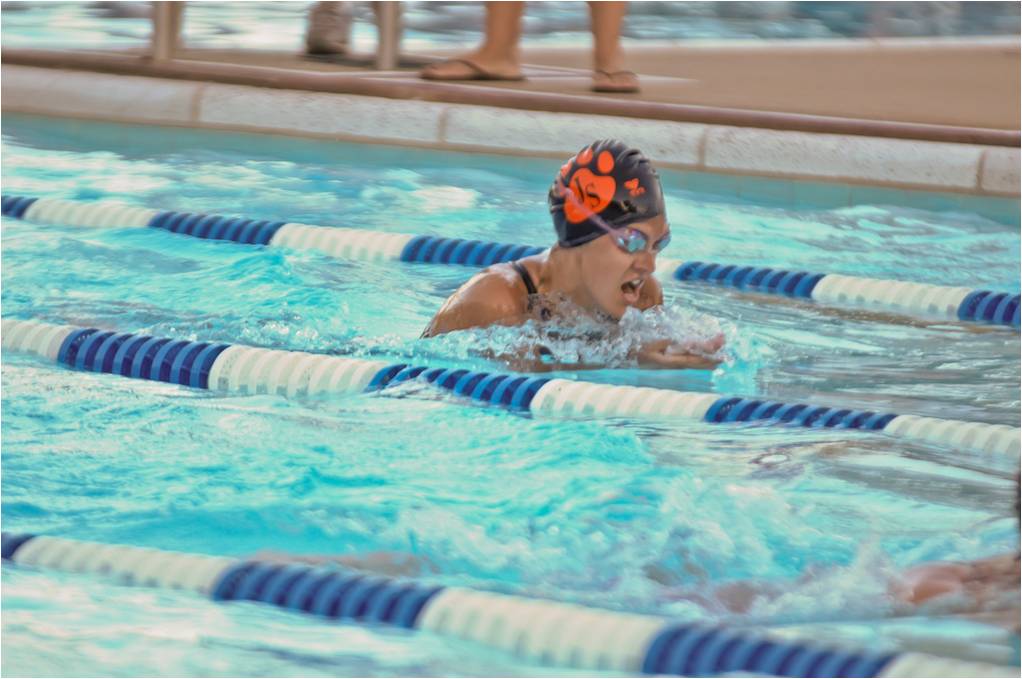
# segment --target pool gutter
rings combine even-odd
[[[127,122],[285,134],[353,141],[411,145],[438,149],[561,158],[595,138],[622,135],[666,167],[712,173],[823,181],[980,195],[1019,196],[1020,136],[1017,131],[878,121],[649,102],[638,102],[429,82],[395,82],[382,77],[194,61],[155,62],[129,54],[3,50],[3,111]]]

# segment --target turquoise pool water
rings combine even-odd
[[[872,623],[894,612],[885,584],[898,568],[935,559],[968,559],[1017,549],[1013,480],[1018,460],[992,461],[861,432],[612,420],[552,421],[479,407],[414,384],[388,395],[354,395],[311,400],[222,396],[156,383],[78,372],[10,353],[3,356],[3,529],[223,555],[246,555],[261,550],[322,554],[413,553],[437,582],[694,619],[790,626],[825,622],[828,639],[904,648],[906,637]],[[466,268],[339,261],[309,252],[262,250],[148,230],[88,230],[3,220],[3,316],[271,347],[482,368],[479,346],[507,339],[479,333],[429,340],[416,339],[438,305],[472,272]],[[3,192],[75,199],[116,199],[143,206],[535,244],[551,241],[544,194],[558,162],[4,116]],[[464,643],[422,634],[334,625],[252,605],[217,605],[190,595],[119,587],[90,578],[3,567],[3,672],[8,675],[545,675],[558,672]],[[911,325],[709,288],[666,286],[667,304],[692,334],[720,326],[729,337],[731,359],[715,372],[648,372],[627,366],[581,374],[583,379],[814,402],[1018,426],[1020,359],[1017,332],[955,325]],[[689,174],[663,172],[674,239],[664,255],[1019,291],[1019,227],[973,213],[872,204],[810,209],[732,199],[692,190]],[[792,583],[788,595],[735,618],[679,595],[742,579]],[[939,607],[897,623],[915,634],[986,640],[991,628],[951,618]],[[796,581],[808,568],[820,574],[811,581]]]

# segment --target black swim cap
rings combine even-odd
[[[666,213],[659,177],[647,158],[639,151],[618,140],[599,140],[584,148],[562,166],[549,192],[548,201],[560,245],[566,247],[582,245],[606,233],[606,229],[600,226],[598,219],[613,228],[653,218]]]

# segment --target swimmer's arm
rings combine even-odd
[[[888,594],[898,603],[910,606],[918,606],[943,595],[959,594],[965,598],[960,604],[973,611],[981,612],[1000,596],[1014,589],[1016,593],[1019,585],[1019,556],[1017,552],[966,562],[935,562],[918,565],[892,578],[888,585]],[[756,603],[773,601],[785,592],[777,583],[739,581],[724,584],[714,589],[711,601],[734,613],[747,613]],[[798,580],[800,586],[819,579],[827,572],[810,566]],[[687,592],[673,596],[704,603]]]
[[[669,601],[688,601],[697,605],[714,614],[734,614],[743,615],[749,613],[754,606],[772,602],[784,594],[783,588],[780,584],[761,581],[735,581],[726,583],[696,588],[688,587],[684,588],[668,587],[664,590],[662,596]]]
[[[394,577],[421,575],[425,572],[436,572],[436,568],[429,559],[406,553],[390,552],[370,552],[365,554],[307,555],[293,554],[266,550],[252,555],[251,559],[283,564],[298,563],[316,566],[341,566],[358,570]]]
[[[1012,579],[1017,582],[1019,578],[1020,566],[1020,559],[1019,552],[998,555],[977,560],[970,563],[972,579],[984,579],[1003,578]]]
[[[503,361],[510,369],[516,372],[528,372],[537,373],[557,371],[594,370],[606,368],[606,366],[601,364],[569,363],[560,363],[550,360],[543,360],[542,347],[534,347],[529,355],[491,355],[490,357]]]
[[[1012,587],[1018,588],[1019,578],[1019,557],[1017,552],[966,562],[935,562],[917,565],[907,570],[891,587],[892,595],[897,599],[910,604],[918,605],[943,595],[961,593],[977,608],[981,608],[987,600]]]

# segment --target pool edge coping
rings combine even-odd
[[[1014,198],[1019,197],[1020,149],[1015,147],[666,120],[499,107],[487,105],[252,86],[216,82],[19,65],[2,64],[3,111],[116,122],[279,134],[340,141],[412,146],[426,149],[563,159],[596,137],[626,136],[664,168],[708,173],[967,194],[981,197]]]

